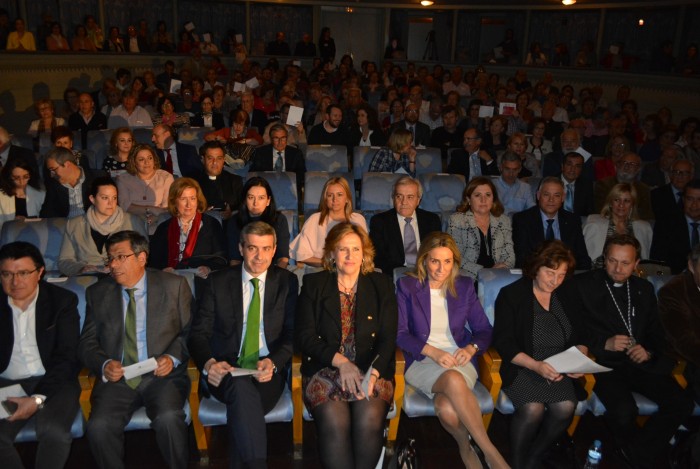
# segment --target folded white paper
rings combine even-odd
[[[203,41],[209,43],[211,42],[211,34],[209,33],[204,33],[203,36]]]
[[[24,390],[19,384],[15,384],[7,387],[0,388],[0,402],[6,400],[10,397],[26,397],[27,395]],[[10,415],[4,408],[3,406],[0,406],[0,419],[7,419]]]
[[[492,106],[483,106],[483,105],[479,107],[479,117],[481,118],[492,117],[494,112],[494,107]]]
[[[236,34],[235,37],[236,42],[240,44],[243,43],[243,35],[241,34]]]
[[[303,111],[304,109],[300,107],[291,105],[289,108],[288,114],[286,122],[287,125],[296,126],[297,123],[302,121]]]
[[[180,91],[182,83],[182,81],[177,79],[171,79],[170,82],[170,88],[169,92],[172,94],[178,94]]]
[[[258,374],[260,370],[256,370],[241,368],[236,368],[230,372],[231,377],[248,376],[254,376]]]
[[[125,367],[123,367],[124,375],[124,379],[128,380],[145,374],[151,372],[155,371],[158,365],[156,359],[152,357],[148,359]]]
[[[254,89],[258,87],[259,87],[259,83],[256,77],[254,77],[245,82],[246,87],[250,89]]]
[[[195,27],[194,23],[190,21],[184,25],[184,27],[186,30],[186,31],[190,32],[195,29]]]
[[[558,354],[551,356],[543,361],[549,364],[559,373],[594,373],[611,371],[611,369],[597,364],[585,355],[576,347],[574,346]]]
[[[244,92],[245,90],[245,84],[238,82],[234,82],[234,87],[233,91],[236,92]]]

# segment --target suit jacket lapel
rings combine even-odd
[[[161,315],[155,314],[150,314],[151,307],[165,304],[164,290],[158,282],[153,282],[147,271],[146,275],[147,291],[146,314],[146,332],[147,338],[146,342],[147,352],[147,356],[150,355],[149,352],[150,345],[157,343],[159,337],[158,336],[161,328],[159,322]],[[122,322],[122,328],[123,330],[123,320]],[[122,330],[122,336],[124,335]]]
[[[43,290],[40,285],[35,311],[35,330],[38,349],[43,363],[49,363],[51,351],[47,349],[46,338],[46,334],[43,333],[51,326],[52,320],[51,314],[52,310],[49,298],[45,288]]]
[[[429,285],[427,281],[422,285],[418,280],[415,280],[414,286],[415,290],[415,294],[417,301],[417,305],[421,312],[427,326],[426,332],[429,333],[431,324],[431,314],[430,291]]]
[[[0,289],[0,371],[4,371],[9,363],[12,353],[14,338],[14,333],[12,311],[8,303],[8,297]]]
[[[273,328],[272,323],[274,316],[271,312],[274,308],[278,294],[279,294],[277,287],[278,286],[277,277],[273,269],[268,269],[266,279],[264,299],[263,322],[266,342],[270,342],[268,334]]]
[[[242,264],[232,270],[230,290],[232,320],[234,321],[235,333],[235,337],[239,338],[238,348],[240,346],[243,340],[243,324],[244,312],[248,306],[243,304],[242,277],[242,271],[243,267]]]
[[[340,299],[338,289],[333,287],[337,278],[335,274],[327,276],[327,280],[323,286],[323,289],[321,297],[322,306],[322,314],[329,314],[332,320],[337,326],[339,331],[342,330],[342,326],[340,318]],[[360,285],[358,282],[358,293],[360,289]]]

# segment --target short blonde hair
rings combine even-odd
[[[345,218],[348,223],[353,212],[352,197],[351,191],[348,183],[345,178],[339,176],[337,177],[331,177],[324,185],[322,192],[321,199],[319,202],[319,210],[320,214],[319,221],[319,225],[322,225],[325,220],[329,215],[329,210],[326,202],[326,198],[328,189],[331,185],[340,185],[346,194],[347,202],[345,206]]]
[[[426,266],[427,259],[431,250],[436,248],[443,247],[449,248],[453,255],[453,267],[449,276],[443,284],[443,291],[448,291],[453,297],[457,296],[455,281],[459,274],[459,270],[461,263],[461,254],[453,238],[448,234],[444,232],[431,232],[421,243],[417,256],[415,270],[407,274],[414,277],[424,285],[428,277]]]
[[[395,129],[391,134],[388,139],[387,143],[387,147],[393,152],[398,153],[402,151],[413,139],[413,134],[409,130],[405,129]]]
[[[344,222],[336,225],[327,234],[324,247],[322,261],[324,270],[334,271],[336,267],[331,255],[337,246],[344,237],[350,234],[355,234],[360,238],[362,246],[362,259],[361,274],[367,274],[374,271],[374,262],[375,250],[371,240],[365,229],[358,225],[353,224],[349,222]]]
[[[619,183],[612,187],[606,198],[605,203],[601,212],[601,216],[609,219],[612,215],[612,204],[614,200],[627,193],[631,195],[632,201],[632,209],[629,216],[631,221],[638,219],[637,206],[637,193],[633,184],[625,183]]]
[[[180,177],[175,180],[170,187],[168,197],[168,212],[174,217],[178,217],[177,208],[177,201],[178,199],[186,189],[191,188],[195,189],[197,200],[197,211],[202,214],[207,208],[207,202],[200,186],[196,180],[186,177]]]

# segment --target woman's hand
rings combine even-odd
[[[457,366],[458,362],[456,357],[447,352],[436,348],[432,348],[434,349],[429,356],[433,361],[439,365],[444,368],[451,368]]]
[[[365,397],[361,387],[363,376],[357,366],[351,361],[347,360],[336,367],[339,369],[340,383],[343,391],[347,391],[355,395],[359,400]]]
[[[474,354],[468,350],[469,345],[465,347],[457,349],[454,354],[454,358],[459,366],[463,366],[467,364],[472,358]]]
[[[549,364],[543,361],[538,361],[533,371],[534,371],[544,378],[549,381],[555,382],[560,381],[564,376],[559,373]]]

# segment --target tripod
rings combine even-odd
[[[427,35],[425,39],[426,45],[425,51],[423,55],[423,60],[426,60],[426,56],[430,60],[439,60],[438,55],[437,49],[435,41],[435,31],[431,30]]]

